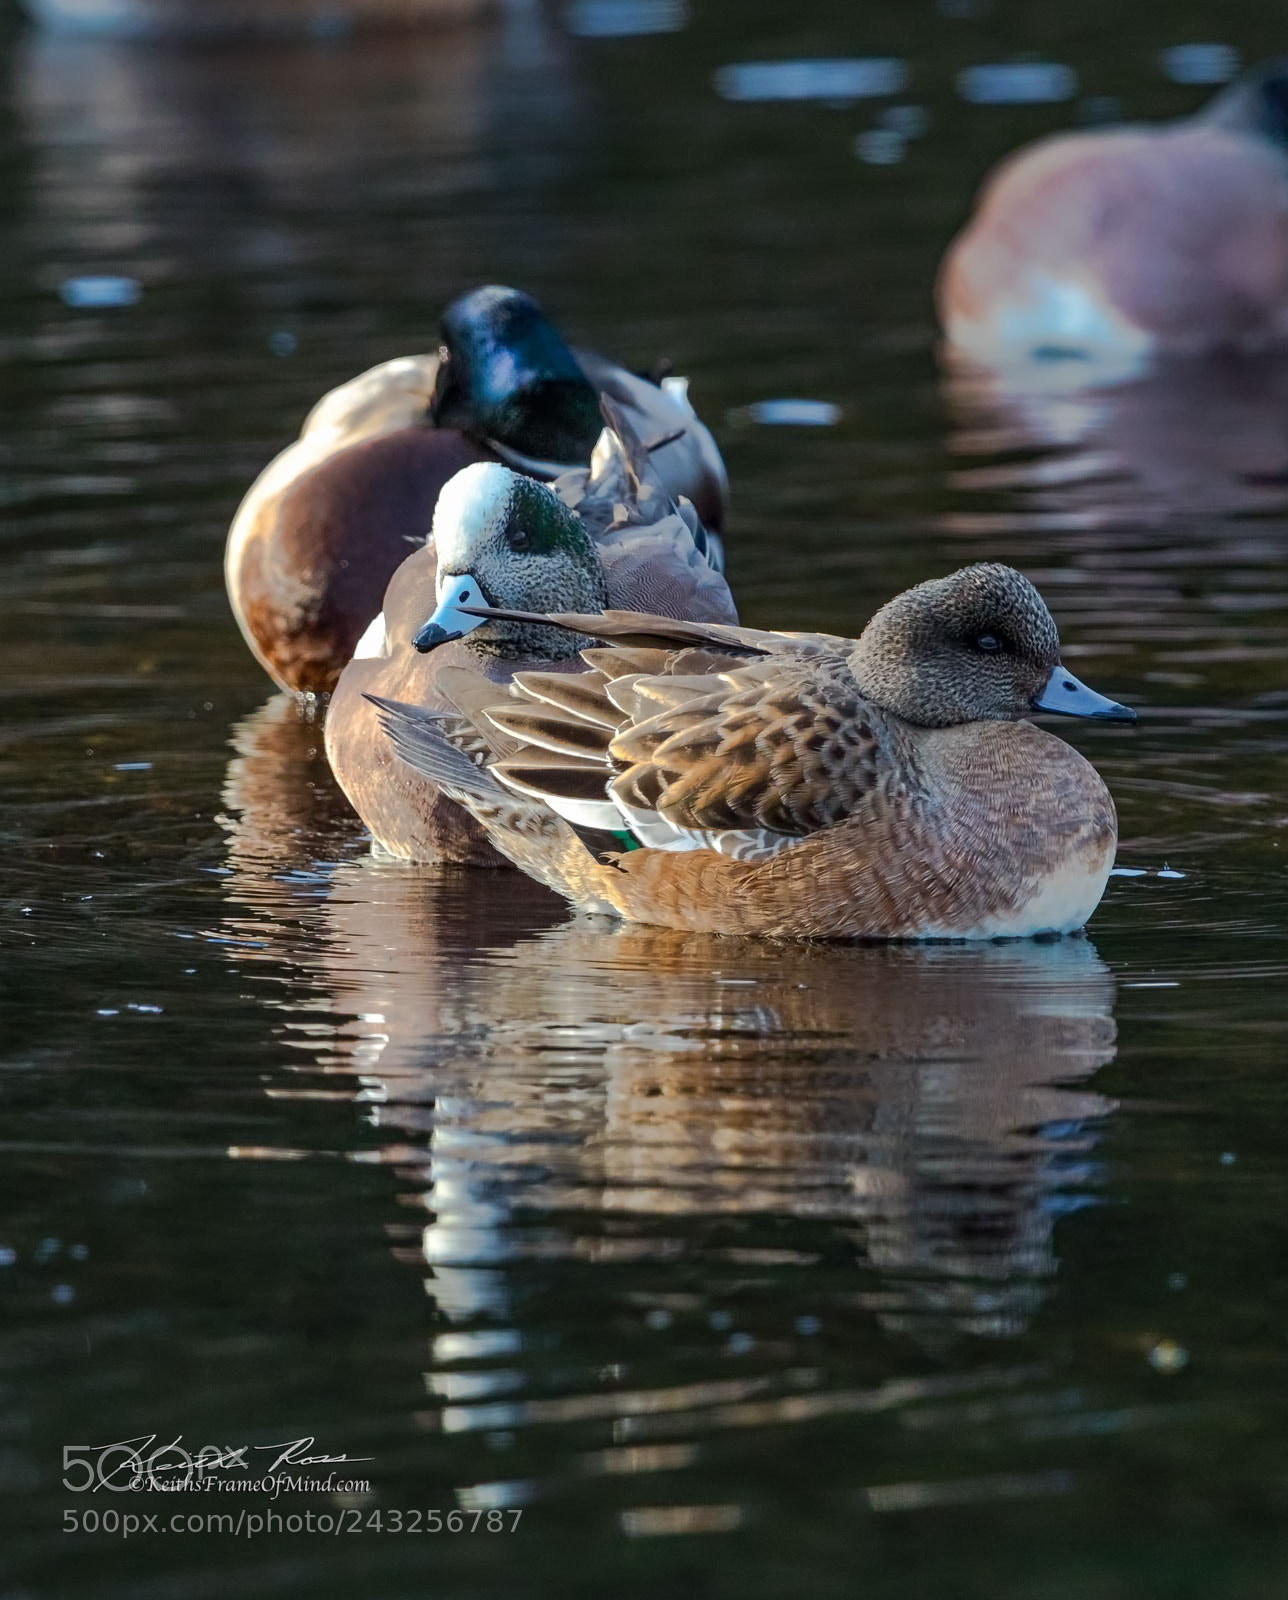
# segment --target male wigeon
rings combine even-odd
[[[499,621],[562,626],[607,641],[582,651],[589,675],[519,672],[507,702],[481,673],[443,673],[437,686],[457,703],[454,717],[382,699],[381,718],[400,757],[471,811],[498,851],[581,908],[691,930],[811,937],[984,938],[1069,932],[1083,926],[1101,898],[1114,859],[1117,831],[1114,803],[1096,770],[1073,748],[1022,718],[1037,710],[1126,722],[1135,714],[1084,686],[1062,665],[1056,625],[1034,586],[1008,566],[979,565],[913,588],[881,607],[857,640],[677,622],[625,613],[528,617],[481,606],[466,609]]]
[[[937,298],[941,322],[953,346],[986,363],[1045,357],[1087,358],[1129,372],[1153,355],[1184,355],[1221,348],[1256,350],[1288,343],[1288,57],[1260,66],[1226,89],[1200,114],[1162,125],[1085,131],[1046,138],[1008,158],[985,183],[970,221],[949,248],[939,275]]]
[[[267,466],[245,497],[230,528],[225,561],[226,584],[234,614],[253,652],[280,687],[308,693],[328,693],[376,613],[394,570],[423,539],[443,485],[467,464],[502,461],[531,476],[548,480],[587,462],[601,427],[600,395],[609,395],[653,452],[654,468],[670,492],[692,500],[708,530],[721,528],[727,481],[719,452],[689,403],[684,379],[668,377],[655,385],[591,352],[571,350],[534,300],[516,290],[492,286],[473,291],[452,304],[444,315],[438,353],[386,361],[326,395],[307,417],[299,439]]]
[[[439,678],[453,670],[473,671],[498,697],[521,668],[576,673],[585,670],[574,634],[540,622],[489,622],[467,610],[473,601],[528,612],[567,607],[589,610],[618,605],[711,622],[736,622],[733,599],[713,559],[715,545],[687,502],[674,502],[653,472],[651,455],[631,436],[626,419],[608,403],[617,427],[606,429],[588,470],[570,473],[548,487],[498,463],[476,463],[452,478],[439,496],[430,540],[393,574],[381,612],[340,677],[327,714],[326,747],[336,778],[380,848],[405,859],[506,866],[478,823],[428,779],[396,760],[367,696],[374,694],[450,711]]]

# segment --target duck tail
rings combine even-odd
[[[653,454],[682,439],[689,430],[683,425],[646,440],[637,431],[623,407],[608,393],[600,392],[600,409],[606,425],[592,456],[588,486],[591,493],[601,493],[610,487],[637,507],[648,502],[663,515],[676,515],[683,521],[700,555],[714,572],[724,573],[724,551],[721,539],[705,527],[690,500],[671,496],[653,460]]]
[[[494,844],[503,849],[509,836],[523,829],[520,819],[542,817],[567,821],[577,842],[571,846],[578,856],[583,849],[591,861],[604,866],[616,853],[636,847],[628,834],[611,829],[617,811],[603,798],[604,776],[600,767],[595,784],[601,806],[590,821],[565,815],[570,805],[552,806],[544,789],[531,786],[533,770],[517,765],[506,784],[499,782],[486,763],[492,753],[487,743],[467,719],[452,713],[433,712],[368,693],[365,697],[376,707],[381,725],[401,762],[432,782],[484,824]],[[539,856],[518,863],[558,892],[564,892],[562,883],[545,872]],[[564,761],[563,765],[578,771],[559,774],[565,781],[580,780],[579,793],[585,790],[585,774],[593,769],[585,762]],[[543,769],[541,776],[549,782],[551,774]]]
[[[454,713],[434,712],[369,693],[363,696],[377,708],[380,724],[402,762],[437,785],[452,798],[472,810],[473,804],[494,805],[511,800],[509,792],[493,778],[485,763],[491,750],[466,719]]]

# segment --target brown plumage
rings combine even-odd
[[[392,573],[425,536],[441,487],[465,465],[497,457],[455,430],[436,430],[425,422],[438,358],[420,355],[385,363],[325,396],[307,417],[299,438],[263,470],[243,501],[230,528],[225,563],[226,586],[234,614],[253,653],[279,686],[302,692],[327,693],[380,604]]]
[[[937,289],[941,322],[955,346],[984,363],[1043,354],[1077,355],[1125,365],[1153,353],[1190,354],[1217,348],[1255,349],[1284,343],[1288,332],[1288,61],[1261,67],[1227,90],[1201,115],[1159,127],[1137,126],[1055,136],[1014,154],[985,182],[972,218],[946,254]]]
[[[1056,628],[1033,586],[1008,567],[978,566],[909,591],[879,611],[858,641],[675,624],[661,618],[612,614],[547,619],[626,645],[600,644],[587,651],[600,677],[575,709],[560,709],[547,681],[517,675],[509,702],[490,707],[476,680],[466,717],[428,718],[414,707],[380,701],[381,718],[402,760],[429,772],[479,818],[497,849],[579,906],[679,928],[821,937],[982,937],[1071,930],[1085,922],[1102,894],[1117,840],[1114,806],[1096,771],[1071,747],[1019,718],[1037,705],[1126,721],[1132,714],[1079,685],[1060,664]],[[460,767],[466,745],[502,736],[507,743],[480,766]],[[617,853],[599,847],[603,829],[644,847]]]

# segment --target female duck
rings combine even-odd
[[[671,492],[691,499],[708,528],[721,527],[727,478],[713,439],[691,410],[683,379],[665,379],[659,388],[592,353],[570,350],[533,299],[512,289],[487,287],[462,297],[445,312],[439,353],[387,361],[325,396],[308,416],[299,439],[265,469],[242,502],[230,529],[224,570],[232,608],[251,649],[280,687],[310,693],[329,692],[375,614],[395,569],[424,537],[442,486],[469,463],[504,461],[533,477],[550,479],[587,461],[602,425],[599,395],[609,394],[653,451],[654,468]]]
[[[406,560],[391,579],[383,608],[336,685],[326,720],[326,746],[333,770],[346,795],[382,850],[406,859],[506,866],[477,823],[429,780],[396,760],[367,696],[374,694],[446,711],[454,704],[438,685],[442,675],[465,669],[487,684],[490,696],[501,696],[517,670],[536,666],[563,673],[583,671],[576,636],[541,622],[488,622],[462,608],[480,600],[527,613],[565,606],[591,611],[609,604],[716,622],[737,621],[732,596],[710,557],[709,539],[688,503],[675,504],[652,475],[647,455],[626,442],[627,424],[617,413],[619,432],[606,430],[587,470],[566,475],[551,489],[496,463],[473,464],[452,479],[439,496],[429,543]]]
[[[880,609],[858,640],[678,623],[635,614],[538,618],[610,641],[583,651],[589,676],[519,673],[510,702],[498,705],[491,682],[454,673],[439,681],[458,706],[457,717],[435,717],[416,707],[381,701],[382,720],[400,757],[469,808],[500,852],[582,908],[692,930],[815,937],[982,938],[1068,932],[1083,925],[1101,899],[1117,845],[1115,807],[1099,775],[1073,748],[1020,718],[1037,709],[1125,722],[1135,714],[1085,687],[1062,666],[1055,623],[1034,587],[1010,567],[982,564],[907,591]]]
[[[937,290],[941,321],[954,347],[984,363],[1058,356],[1096,360],[1128,373],[1153,354],[1190,354],[1218,348],[1257,349],[1282,344],[1288,333],[1288,68],[1288,58],[1261,66],[1225,91],[1203,113],[1174,123],[1078,133],[1047,138],[1009,158],[985,184],[973,217],[946,254]]]

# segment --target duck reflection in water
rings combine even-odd
[[[429,228],[445,206],[468,212],[486,191],[526,192],[535,205],[544,186],[566,182],[586,158],[588,126],[593,120],[567,36],[538,5],[445,0],[478,18],[452,27],[357,34],[338,47],[306,39],[281,40],[268,50],[231,42],[216,50],[158,48],[135,39],[33,30],[16,41],[8,90],[35,162],[31,194],[38,247],[52,259],[110,260],[154,283],[198,281],[240,273],[252,309],[297,327],[299,311],[326,336],[300,349],[308,368],[278,425],[297,417],[324,380],[346,376],[390,349],[357,343],[370,326],[369,303],[415,298],[424,337],[432,334],[436,309],[479,270],[454,231],[436,227],[428,254],[401,232],[404,211]],[[334,217],[347,210],[363,216],[362,236],[348,239],[344,274],[335,267]],[[246,328],[239,323],[230,358],[246,368]],[[398,216],[385,218],[372,198],[398,194]],[[349,355],[335,366],[341,314]],[[189,12],[203,10],[202,0],[183,0]]]
[[[948,353],[943,385],[955,429],[949,444],[959,463],[953,482],[965,490],[1018,495],[1019,510],[987,517],[988,525],[1032,530],[1035,519],[1057,528],[1162,527],[1225,515],[1281,512],[1288,504],[1288,356],[1223,354],[1159,364],[1146,373],[1119,384],[1096,384],[1090,371],[1077,361],[996,370]],[[978,519],[959,514],[948,519],[965,530]]]
[[[321,876],[305,869],[319,848],[335,856],[337,835],[319,801],[316,732],[272,703],[241,727],[225,793],[230,819],[229,934],[296,975],[283,1002],[286,1038],[315,1054],[292,1071],[348,1076],[371,1121],[392,1136],[384,1155],[415,1184],[406,1202],[433,1212],[416,1255],[432,1268],[427,1290],[453,1323],[510,1315],[517,1282],[540,1264],[635,1265],[665,1302],[670,1263],[690,1291],[697,1275],[709,1295],[731,1280],[795,1270],[841,1247],[857,1269],[841,1297],[930,1346],[963,1333],[1003,1338],[1023,1333],[1056,1269],[1055,1219],[1090,1199],[1096,1123],[1113,1105],[1086,1085],[1115,1052],[1114,982],[1089,941],[918,947],[824,947],[695,935],[568,916],[558,902],[519,877],[407,866],[354,853]],[[600,1293],[618,1294],[623,1279],[606,1271]]]

